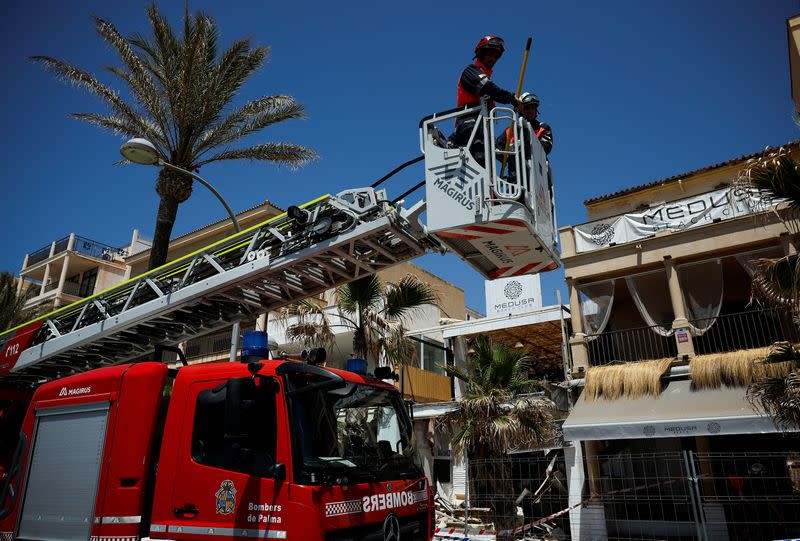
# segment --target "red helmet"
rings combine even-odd
[[[505,49],[503,39],[497,36],[492,35],[488,35],[480,39],[478,43],[475,48],[475,54],[477,57],[482,49],[493,49],[498,51],[502,55]]]

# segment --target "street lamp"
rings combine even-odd
[[[153,165],[170,169],[180,172],[189,176],[196,180],[211,191],[223,205],[230,217],[236,232],[241,231],[238,221],[230,207],[219,192],[210,184],[195,173],[173,165],[163,160],[155,146],[149,140],[142,138],[133,138],[125,143],[120,149],[122,156],[131,162],[144,165]]]

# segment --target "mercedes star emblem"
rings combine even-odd
[[[384,541],[400,541],[400,527],[398,519],[396,515],[392,513],[388,515],[384,521],[383,526],[383,537]]]

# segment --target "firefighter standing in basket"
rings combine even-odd
[[[546,154],[551,152],[553,145],[553,137],[552,130],[549,124],[538,121],[538,109],[540,101],[538,97],[534,94],[529,92],[524,92],[519,98],[522,104],[521,111],[522,116],[531,124],[533,132],[539,140]],[[499,136],[496,142],[496,148],[501,149],[506,148],[506,140],[510,133],[510,127]],[[530,156],[530,147],[526,151],[526,155]],[[513,135],[509,144],[513,143]]]
[[[502,38],[490,35],[482,38],[475,47],[475,61],[462,71],[458,84],[457,103],[458,107],[471,107],[479,105],[481,97],[486,96],[490,99],[488,106],[490,111],[494,106],[494,102],[506,104],[514,104],[514,109],[521,110],[521,102],[513,93],[501,88],[490,80],[494,66],[505,50]],[[468,141],[478,117],[477,111],[474,115],[464,116],[457,118],[454,132],[450,139],[455,146],[464,146]],[[485,165],[483,132],[479,129],[470,148],[471,153],[480,164]]]

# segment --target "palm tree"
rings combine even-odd
[[[17,287],[15,279],[13,275],[7,272],[2,272],[0,275],[0,331],[4,331],[18,325],[26,320],[29,312],[24,309],[24,304],[33,295],[33,290],[30,285],[17,295]]]
[[[245,81],[263,65],[268,53],[268,47],[254,47],[248,38],[236,41],[218,54],[218,32],[214,20],[201,12],[184,16],[183,35],[179,37],[153,3],[146,10],[152,29],[152,36],[135,35],[125,39],[112,23],[95,17],[96,31],[117,53],[122,65],[109,67],[109,71],[123,82],[133,99],[127,102],[113,89],[88,72],[49,56],[31,56],[31,60],[54,72],[57,76],[86,90],[98,97],[109,110],[105,113],[74,113],[70,116],[125,137],[144,137],[155,145],[163,160],[186,170],[197,171],[204,165],[225,160],[247,159],[271,162],[287,166],[299,166],[317,157],[313,150],[291,143],[268,142],[237,148],[231,146],[246,137],[276,123],[306,116],[303,107],[287,95],[263,96],[234,109],[232,102]],[[159,172],[155,186],[160,199],[149,264],[151,269],[166,262],[168,245],[179,205],[189,198],[192,192],[193,178],[163,167]]]
[[[788,343],[776,343],[771,349],[769,355],[756,361],[753,372],[758,376],[748,389],[748,397],[753,404],[771,416],[779,427],[800,429],[800,349]],[[790,158],[788,149],[781,148],[750,162],[738,179],[741,187],[757,190],[762,197],[781,201],[786,208],[776,213],[791,234],[800,231],[800,164]],[[782,306],[791,310],[795,326],[800,326],[800,257],[795,254],[778,258],[758,260],[755,265],[752,286],[753,296],[774,305]]]
[[[510,465],[504,458],[509,451],[536,448],[552,436],[554,423],[552,413],[554,406],[549,400],[531,393],[543,388],[541,382],[528,378],[531,360],[525,350],[509,347],[483,335],[471,340],[466,369],[450,366],[443,367],[448,374],[464,382],[467,389],[455,409],[442,416],[439,421],[441,427],[453,434],[452,443],[457,459],[469,459],[471,485],[477,505],[490,507],[494,512],[496,529],[514,526],[514,488],[510,481]]]
[[[407,275],[396,284],[385,283],[376,275],[370,275],[337,288],[335,292],[336,312],[332,314],[307,299],[282,310],[277,319],[287,325],[286,333],[287,339],[301,341],[305,346],[332,345],[334,341],[334,328],[341,327],[353,331],[353,352],[356,357],[378,362],[387,361],[394,366],[401,365],[412,359],[415,349],[405,334],[407,320],[425,306],[438,306],[439,300],[433,288],[411,275]],[[296,321],[289,325],[290,318]]]

